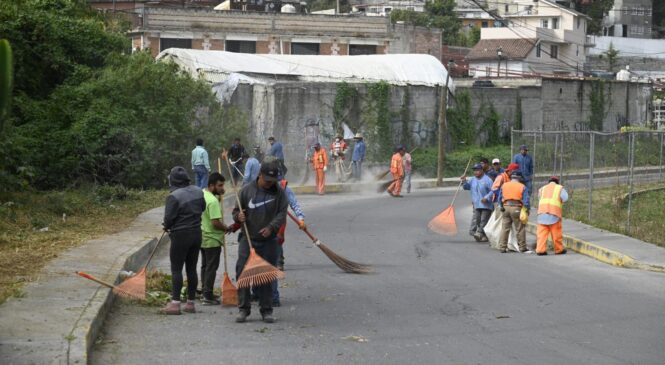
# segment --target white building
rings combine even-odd
[[[613,7],[603,19],[603,35],[607,36],[636,38],[651,38],[652,34],[652,0],[614,0]]]
[[[471,73],[476,77],[487,77],[496,76],[500,70],[501,76],[519,77],[520,75],[547,74],[581,76],[586,58],[586,48],[592,46],[587,40],[586,31],[588,16],[548,0],[532,1],[517,0],[506,4],[502,18],[505,23],[502,27],[485,28],[481,29],[481,40],[472,50],[467,57]]]
[[[363,13],[368,16],[388,16],[392,10],[410,10],[418,12],[424,12],[425,0],[389,0],[387,1],[375,2],[371,3],[354,5],[352,8],[352,13],[358,12]]]

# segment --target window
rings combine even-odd
[[[349,47],[349,55],[368,55],[377,54],[377,46],[375,45],[366,45],[350,44]]]
[[[509,6],[507,3],[505,6],[505,13],[508,13],[509,11]]]
[[[256,54],[256,41],[245,41],[231,40],[227,40],[225,46],[225,51],[239,53],[243,53]]]
[[[320,44],[316,43],[291,43],[291,54],[296,55],[319,55],[320,49]]]
[[[160,38],[160,52],[167,49],[172,48],[179,48],[192,49],[192,39],[164,38]]]
[[[407,5],[406,10],[413,11],[416,9],[412,6],[408,6]]]
[[[488,22],[486,21],[482,21],[481,23],[481,27],[483,28],[487,28],[488,26]]]
[[[550,57],[553,59],[557,59],[558,57],[558,46],[556,45],[551,45],[550,48]]]
[[[541,45],[539,42],[536,47],[536,57],[539,58],[541,57]]]
[[[577,45],[576,48],[576,56],[579,56],[579,45]]]
[[[388,7],[386,7],[385,9],[384,7],[384,12],[385,14],[389,14],[391,12],[392,8]]]
[[[551,28],[554,29],[559,29],[559,18],[552,18],[551,21]]]
[[[577,28],[579,29],[581,25],[581,17],[577,17]]]
[[[549,26],[549,24],[548,19],[541,19],[541,28],[548,28]]]

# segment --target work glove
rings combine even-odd
[[[323,171],[326,172],[327,170],[327,166],[324,166]]]

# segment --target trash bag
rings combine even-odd
[[[492,248],[499,249],[499,242],[501,234],[502,227],[502,223],[501,212],[497,207],[492,214],[488,222],[484,228],[484,231],[490,242],[490,245]],[[519,252],[519,249],[517,241],[516,234],[514,227],[511,227],[508,242],[508,249],[514,251]]]
[[[528,217],[527,208],[523,206],[520,212],[520,220],[522,224],[527,224],[528,222]]]

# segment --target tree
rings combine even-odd
[[[587,34],[602,35],[602,23],[603,17],[614,7],[614,0],[594,0],[594,1],[582,3],[578,2],[576,4],[577,10],[589,16],[591,19],[588,23]]]
[[[614,72],[615,70],[620,51],[614,48],[613,44],[614,43],[610,42],[609,49],[601,54],[601,58],[605,57],[607,59],[608,63],[608,71],[610,72]]]
[[[432,28],[438,28],[442,29],[444,42],[447,44],[457,44],[458,39],[461,26],[461,23],[454,10],[456,4],[454,0],[428,0],[425,4],[425,12],[418,12],[411,10],[394,10],[390,13],[392,22],[403,21],[407,24]]]

